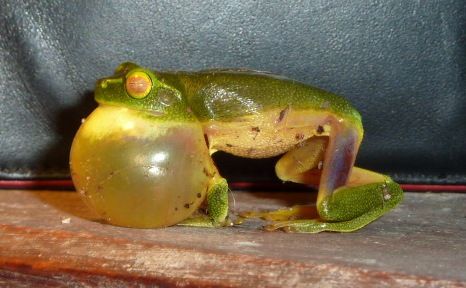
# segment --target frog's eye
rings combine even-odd
[[[130,73],[126,78],[125,86],[127,92],[131,97],[139,99],[146,97],[152,89],[152,82],[150,77],[144,72],[140,71],[136,71]]]

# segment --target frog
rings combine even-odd
[[[343,232],[356,231],[379,218],[397,206],[403,200],[403,190],[391,177],[355,166],[355,161],[364,133],[360,114],[345,98],[305,83],[267,72],[238,68],[211,69],[198,71],[161,71],[148,69],[131,62],[119,64],[113,75],[97,81],[94,96],[98,106],[82,124],[73,141],[70,158],[71,172],[74,184],[89,207],[111,224],[139,228],[154,228],[178,225],[197,227],[221,227],[234,225],[229,219],[228,182],[219,172],[211,156],[218,151],[246,158],[280,157],[275,166],[276,175],[281,181],[299,183],[317,189],[316,216],[311,218],[308,213],[310,205],[297,205],[272,211],[248,211],[241,213],[241,219],[260,218],[270,221],[264,228],[269,231],[280,230],[299,233],[316,233],[324,231]]]

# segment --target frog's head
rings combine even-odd
[[[158,116],[175,116],[179,117],[186,113],[186,104],[180,92],[174,88],[160,81],[153,72],[130,62],[126,62],[119,65],[112,76],[98,80],[95,91],[95,99],[99,104],[119,106],[146,112]]]

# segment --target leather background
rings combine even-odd
[[[433,183],[466,183],[466,14],[464,0],[414,1],[369,1],[365,0],[343,1],[179,1],[0,1],[0,178],[66,177],[68,173],[68,154],[72,138],[81,121],[95,106],[91,95],[96,79],[110,74],[120,62],[130,60],[155,69],[175,69],[194,70],[215,67],[246,67],[281,74],[334,92],[349,98],[362,114],[366,133],[357,162],[361,166],[390,174],[402,182]],[[266,180],[273,176],[272,160],[254,161],[216,155],[215,160],[229,180]]]

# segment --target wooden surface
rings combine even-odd
[[[391,287],[395,286],[414,287],[466,287],[466,194],[422,194],[408,193],[402,205],[389,214],[356,233],[289,234],[281,232],[265,232],[259,229],[264,222],[252,221],[239,227],[215,229],[176,227],[141,230],[117,227],[100,223],[87,209],[74,192],[1,190],[0,195],[0,287],[62,287],[96,286],[103,287],[187,286],[244,287],[308,287],[312,284],[316,287],[352,286],[357,287]],[[257,193],[235,192],[234,212],[253,209],[268,209],[312,201],[315,195],[308,193]]]

